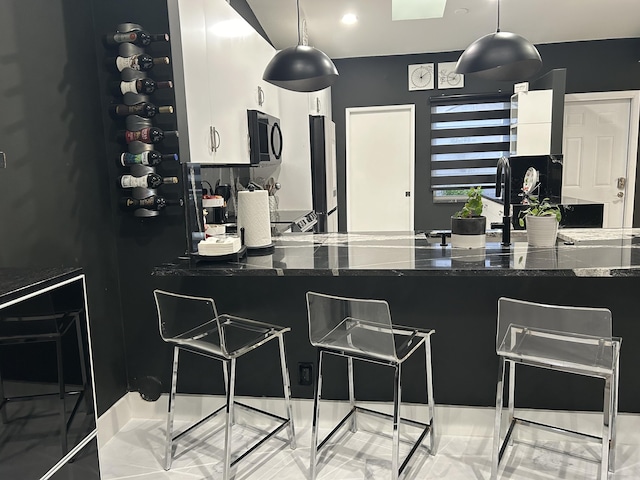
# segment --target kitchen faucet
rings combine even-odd
[[[503,155],[498,161],[497,165],[496,180],[496,186],[495,190],[498,197],[502,194],[503,210],[503,217],[502,224],[496,223],[491,224],[492,228],[502,228],[502,246],[510,246],[510,239],[511,219],[510,215],[511,179],[511,169],[509,159]],[[504,182],[504,189],[501,187]]]

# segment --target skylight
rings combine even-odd
[[[443,17],[447,0],[392,0],[392,21],[422,19],[439,18]]]

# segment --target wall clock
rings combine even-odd
[[[409,91],[420,90],[427,90],[434,89],[434,66],[433,62],[428,64],[416,64],[408,66],[408,87]]]
[[[455,69],[457,62],[445,62],[438,64],[438,89],[457,88],[464,88],[464,75],[456,73]]]

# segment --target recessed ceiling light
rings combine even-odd
[[[345,24],[350,25],[354,24],[358,22],[358,18],[355,14],[351,13],[348,13],[342,16],[341,22]]]

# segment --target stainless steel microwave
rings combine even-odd
[[[256,110],[247,110],[248,118],[249,145],[250,153],[250,164],[269,163],[276,164],[281,162],[283,143],[282,132],[280,126],[280,120],[275,117]]]

